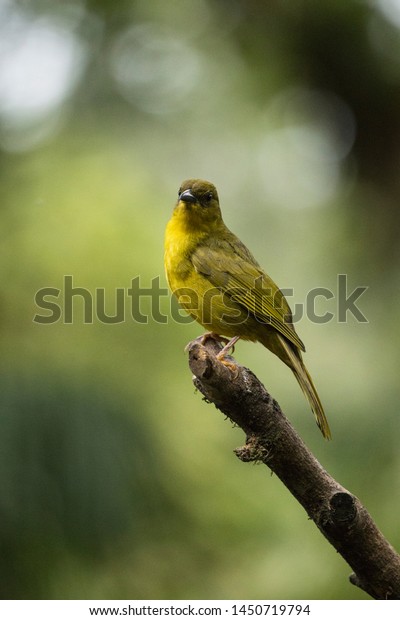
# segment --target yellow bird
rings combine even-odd
[[[259,342],[280,358],[293,372],[313,411],[318,426],[326,439],[331,439],[331,432],[320,400],[311,378],[303,362],[301,351],[305,351],[305,347],[296,332],[292,322],[292,314],[284,295],[273,281],[262,269],[248,249],[225,225],[222,218],[217,191],[212,183],[198,179],[189,179],[182,184],[178,193],[178,200],[166,229],[165,244],[165,267],[169,286],[185,310],[212,334],[223,340],[223,336],[231,339],[217,357],[222,360],[239,338]]]

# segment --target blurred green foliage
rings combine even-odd
[[[323,444],[302,396],[289,371],[260,346],[240,343],[235,356],[260,376],[325,467],[363,501],[393,546],[400,545],[398,527],[400,470],[398,404],[399,328],[392,316],[399,300],[400,14],[397,3],[348,1],[288,3],[251,0],[143,1],[69,0],[65,2],[0,0],[0,341],[2,354],[0,364],[0,593],[3,598],[315,598],[361,598],[365,595],[347,582],[349,569],[329,546],[284,487],[261,467],[244,466],[231,453],[244,437],[194,392],[182,348],[202,329],[172,321],[169,296],[159,300],[166,324],[153,319],[148,296],[140,305],[149,322],[132,321],[129,296],[125,295],[125,321],[120,323],[84,322],[84,301],[76,294],[73,323],[38,324],[32,317],[48,314],[34,304],[37,291],[47,286],[61,290],[56,302],[63,312],[64,277],[72,274],[75,287],[104,290],[107,314],[114,315],[116,288],[128,289],[136,275],[145,289],[157,275],[163,287],[163,232],[183,178],[205,177],[218,185],[225,221],[251,249],[270,275],[283,287],[295,288],[291,304],[302,302],[310,289],[320,286],[336,290],[338,273],[348,273],[349,287],[369,286],[359,304],[369,324],[349,321],[314,324],[304,316],[297,328],[307,347],[306,361],[325,405],[335,440]],[[336,300],[320,300],[316,312],[335,311]]]

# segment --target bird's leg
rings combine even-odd
[[[234,347],[237,341],[239,340],[240,336],[236,336],[234,337],[228,341],[228,340],[224,338],[223,341],[227,342],[226,343],[226,344],[221,351],[217,354],[217,359],[221,360],[222,362],[224,358],[229,352],[233,353],[234,351]]]
[[[210,339],[220,342],[224,343],[225,345],[216,356],[219,361],[236,373],[237,368],[235,364],[225,359],[225,357],[229,352],[233,353],[235,344],[239,340],[240,336],[236,336],[231,339],[226,338],[214,332],[208,332],[200,336],[196,339],[203,345]]]
[[[236,373],[237,372],[237,368],[235,364],[225,359],[225,357],[229,352],[233,353],[235,344],[239,340],[240,336],[235,336],[227,342],[227,343],[217,355],[217,359],[223,363],[226,366]]]

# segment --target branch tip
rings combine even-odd
[[[362,589],[375,599],[400,599],[400,557],[382,534],[361,502],[328,474],[306,446],[282,411],[279,405],[251,371],[239,365],[235,366],[235,375],[217,357],[222,345],[211,336],[198,338],[185,348],[189,355],[189,365],[193,375],[194,384],[208,402],[213,402],[220,411],[236,425],[240,426],[246,435],[246,445],[233,451],[242,462],[263,462],[283,483],[303,507],[325,537],[343,557],[354,571],[349,578],[351,583]]]

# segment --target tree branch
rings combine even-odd
[[[259,461],[268,466],[280,479],[303,507],[325,537],[350,565],[354,572],[349,580],[376,599],[400,599],[400,557],[378,529],[368,512],[359,500],[331,477],[307,448],[279,407],[254,374],[248,369],[235,363],[233,370],[218,360],[216,356],[222,346],[209,336],[204,344],[198,339],[188,344],[189,366],[194,376],[193,381],[196,388],[226,416],[246,432],[246,446],[235,450],[237,457],[244,462]]]

